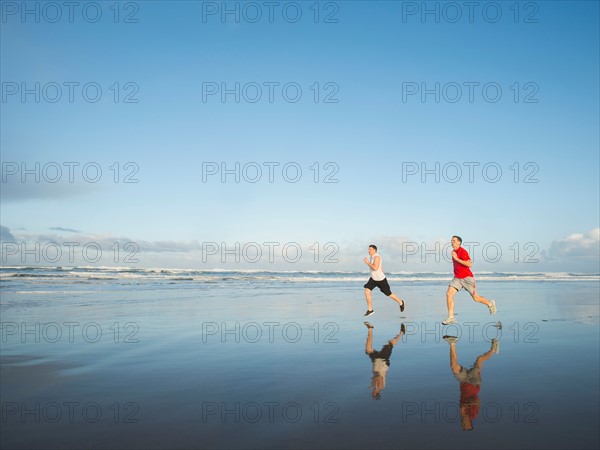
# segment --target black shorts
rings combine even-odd
[[[386,277],[384,279],[380,281],[376,281],[371,278],[370,277],[368,281],[364,286],[364,288],[371,290],[372,290],[376,287],[378,287],[386,296],[390,296],[392,293]]]
[[[379,351],[373,351],[371,354],[367,353],[369,357],[370,357],[372,361],[375,361],[375,359],[382,359],[386,362],[387,366],[390,366],[390,360],[392,352],[393,347],[392,345],[388,343],[388,344],[384,345],[382,349]]]

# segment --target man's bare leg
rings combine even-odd
[[[453,298],[457,291],[455,288],[449,286],[446,295],[447,301],[448,317],[454,317],[454,302]]]
[[[474,301],[485,304],[489,308],[491,304],[491,303],[487,298],[478,295],[476,289],[471,295]]]
[[[404,301],[397,296],[393,293],[391,293],[388,297],[392,299],[397,302],[400,306],[402,306],[404,305]]]
[[[405,333],[405,327],[402,323],[400,331],[394,338],[387,342],[389,343],[393,346],[391,347],[395,346],[400,339]]]
[[[373,345],[372,347],[373,339],[373,326],[365,322],[366,327],[367,325],[368,331],[367,340],[365,346],[366,353],[369,354],[373,353]]]
[[[458,363],[457,353],[456,349],[456,345],[453,341],[453,343],[450,343],[450,366],[452,371],[455,375],[459,373],[461,367]]]
[[[490,359],[493,354],[496,353],[494,347],[493,342],[492,344],[492,348],[487,352],[479,356],[476,360],[475,364],[480,370],[481,371],[483,363],[484,362]]]
[[[367,307],[368,311],[372,311],[373,310],[372,305],[371,290],[366,288],[365,289],[365,296],[367,304]]]

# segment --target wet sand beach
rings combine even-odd
[[[363,316],[365,305],[361,283],[287,283],[217,285],[197,290],[170,286],[148,289],[142,282],[135,289],[106,284],[101,288],[68,292],[55,285],[51,290],[3,290],[1,376],[2,412],[2,448],[556,448],[596,448],[599,392],[598,282],[481,281],[481,292],[497,300],[498,312],[493,316],[464,292],[456,295],[457,326],[440,325],[445,315],[444,282],[394,283],[395,291],[408,305],[403,313],[379,291],[373,293],[375,314],[369,318],[372,348],[378,352],[397,337],[384,367],[384,385],[376,399],[373,393],[375,362],[365,353],[369,331]],[[458,364],[469,370],[479,356],[486,355],[475,394],[467,398],[450,367],[450,345],[442,338],[445,334],[459,337],[455,345]],[[472,415],[472,430],[463,432],[462,415]],[[492,351],[492,338],[499,342],[498,352]]]

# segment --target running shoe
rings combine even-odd
[[[454,336],[445,335],[444,337],[443,335],[443,339],[450,344],[455,344],[458,340],[458,338]]]

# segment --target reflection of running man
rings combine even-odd
[[[472,262],[466,250],[461,247],[462,239],[458,236],[452,236],[451,243],[453,249],[452,254],[454,273],[454,277],[449,286],[446,295],[447,299],[448,317],[441,323],[445,325],[456,323],[454,316],[454,295],[464,287],[471,295],[474,301],[485,304],[489,308],[490,314],[496,314],[496,306],[494,300],[489,300],[484,297],[478,295],[474,276],[470,269]]]
[[[482,382],[481,377],[481,373],[483,362],[488,360],[493,354],[499,352],[499,343],[496,339],[492,339],[492,344],[490,350],[478,357],[472,367],[468,369],[458,364],[456,346],[457,338],[453,336],[444,336],[444,338],[450,345],[450,366],[453,373],[460,384],[460,403],[459,408],[461,416],[461,427],[464,431],[473,430],[473,421],[479,413],[480,405],[480,400],[478,396]]]
[[[372,305],[371,292],[377,286],[384,294],[398,303],[400,307],[400,311],[403,312],[405,306],[404,301],[397,297],[391,290],[385,275],[383,271],[383,267],[381,258],[377,253],[377,247],[374,245],[369,245],[368,252],[371,258],[364,258],[364,262],[370,267],[370,273],[371,275],[368,281],[364,286],[365,290],[365,296],[368,308],[364,316],[371,316],[374,312]]]
[[[372,394],[372,399],[381,400],[381,392],[385,387],[387,372],[390,365],[390,360],[393,348],[401,337],[405,334],[405,324],[401,325],[400,333],[386,343],[380,351],[374,351],[372,344],[373,340],[373,326],[368,322],[364,322],[368,329],[368,334],[365,349],[366,354],[369,356],[372,362],[373,366],[372,370],[373,374],[370,387],[373,389]]]

